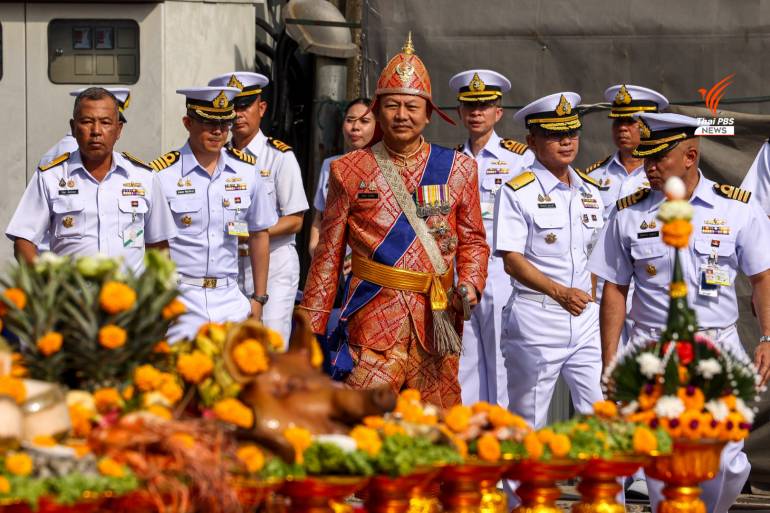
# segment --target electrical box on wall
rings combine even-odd
[[[49,77],[52,82],[58,84],[133,84],[138,81],[140,70],[139,61],[139,25],[133,20],[107,19],[55,19],[48,24],[48,45]]]

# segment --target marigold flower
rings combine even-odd
[[[21,379],[6,375],[2,375],[0,378],[0,396],[6,396],[10,398],[18,404],[23,403],[26,399],[26,387]]]
[[[101,308],[106,312],[113,315],[128,310],[134,306],[137,296],[135,291],[129,286],[123,283],[115,281],[108,281],[102,287],[99,298]]]
[[[744,427],[744,419],[738,412],[730,412],[723,424],[723,428],[720,437],[721,440],[732,441],[740,441],[748,435],[748,429]]]
[[[457,433],[463,432],[468,429],[470,423],[470,419],[472,415],[472,411],[470,407],[459,405],[454,406],[448,411],[444,420],[446,425],[454,432]]]
[[[267,346],[271,351],[276,352],[280,352],[284,350],[285,343],[283,338],[281,334],[277,331],[269,328],[265,328],[267,336],[266,338]]]
[[[729,395],[722,397],[721,400],[728,408],[728,409],[732,411],[736,409],[737,401],[736,397],[733,395]]]
[[[697,440],[701,438],[701,424],[702,416],[700,410],[686,410],[679,418],[682,427],[681,430],[683,436],[691,440]]]
[[[152,391],[158,388],[162,382],[163,377],[161,372],[151,365],[146,364],[138,367],[134,370],[134,382],[137,388],[144,392]]]
[[[543,428],[537,432],[537,436],[539,441],[544,444],[548,444],[554,436],[554,431],[550,428]]]
[[[399,434],[406,434],[406,431],[404,427],[392,422],[387,422],[382,427],[383,434],[386,436],[391,436]]]
[[[95,407],[99,413],[105,413],[119,408],[122,404],[122,399],[117,389],[110,387],[100,389],[94,392],[93,396]]]
[[[123,477],[125,474],[125,470],[124,466],[120,464],[111,458],[106,457],[99,460],[97,467],[100,473],[105,476],[112,477]]]
[[[186,307],[182,301],[175,297],[171,302],[166,305],[162,310],[162,316],[164,320],[169,320],[178,317],[186,312]]]
[[[367,416],[363,418],[363,423],[364,425],[373,429],[381,429],[385,425],[385,421],[383,417],[371,415],[372,416]]]
[[[8,453],[5,459],[5,467],[7,471],[16,476],[27,476],[31,474],[33,469],[33,463],[31,458],[25,453]]]
[[[122,396],[125,401],[130,401],[134,396],[135,390],[133,385],[128,385],[123,389],[121,394]]]
[[[479,401],[471,405],[471,409],[474,415],[475,414],[486,412],[488,413],[493,407],[493,405],[485,401]]]
[[[10,483],[7,478],[3,477],[5,476],[0,476],[0,494],[9,494],[10,492]]]
[[[647,384],[642,389],[638,398],[639,408],[644,411],[653,409],[656,405],[657,401],[663,394],[663,387],[659,384],[651,385],[653,384]]]
[[[80,404],[73,404],[68,407],[73,433],[78,438],[86,438],[91,434],[92,428],[91,420],[93,413]]]
[[[506,409],[498,405],[492,405],[488,411],[488,420],[495,428],[506,427],[513,427],[516,422],[515,415]]]
[[[110,324],[100,328],[98,335],[99,344],[108,349],[114,349],[122,347],[125,343],[127,338],[127,334],[126,330],[118,326]]]
[[[151,404],[145,408],[145,411],[161,419],[170,420],[174,417],[170,409],[160,404]]]
[[[173,434],[170,438],[171,442],[175,444],[189,449],[195,446],[195,438],[191,435],[187,433],[178,432]]]
[[[363,426],[356,426],[350,433],[351,438],[355,440],[357,448],[373,457],[377,456],[381,450],[382,442],[377,431],[371,428]]]
[[[554,434],[550,441],[549,441],[548,445],[554,457],[561,458],[567,456],[571,448],[571,442],[569,438],[564,434]]]
[[[525,435],[523,442],[523,444],[529,458],[533,460],[539,460],[543,453],[544,447],[538,436],[536,432],[530,432]]]
[[[20,310],[23,310],[25,308],[27,301],[26,295],[22,289],[18,288],[9,288],[3,291],[3,295],[14,305]],[[4,316],[7,312],[7,306],[4,302],[0,301],[0,316]]]
[[[651,410],[646,410],[644,411],[640,411],[629,416],[627,420],[630,422],[643,424],[648,425],[650,421],[656,418],[655,412]]]
[[[68,442],[66,445],[72,449],[73,449],[77,458],[81,458],[91,453],[90,447],[87,443],[83,442]]]
[[[155,344],[153,348],[153,352],[159,354],[168,354],[171,352],[171,348],[167,341],[165,340],[161,340]]]
[[[404,421],[414,423],[419,423],[424,414],[421,404],[418,402],[404,401],[401,397],[397,401],[396,412],[401,414]]]
[[[250,338],[242,341],[233,349],[232,354],[233,359],[239,370],[245,374],[252,375],[269,370],[269,363],[264,346],[255,339]]]
[[[195,384],[199,383],[209,375],[213,369],[213,363],[211,359],[198,349],[191,353],[180,355],[177,364],[177,369],[186,381]]]
[[[721,432],[720,423],[716,420],[712,414],[708,412],[701,413],[701,425],[702,437],[706,439],[718,439]]]
[[[603,400],[605,401],[598,401],[593,404],[593,409],[595,414],[600,417],[607,418],[612,418],[617,417],[618,413],[617,405],[611,401]]]
[[[468,456],[468,450],[467,443],[459,437],[452,437],[451,440],[461,458],[466,459]]]
[[[399,397],[405,401],[412,402],[421,402],[421,394],[418,390],[414,389],[406,389],[400,392]]]
[[[657,449],[657,439],[654,433],[649,429],[639,425],[634,431],[632,439],[632,446],[635,453],[640,454],[650,454]]]
[[[255,445],[249,444],[240,447],[236,452],[236,457],[245,467],[249,473],[257,473],[264,467],[265,461],[264,453]]]
[[[663,428],[667,431],[672,438],[679,438],[682,434],[682,424],[679,418],[661,418],[661,424]]]
[[[216,418],[225,422],[230,423],[245,429],[251,428],[254,421],[253,411],[238,400],[233,398],[229,398],[217,402],[214,406],[213,410]]]
[[[52,447],[57,445],[58,443],[55,438],[49,435],[38,435],[33,437],[32,444],[37,446],[44,447]]]
[[[689,238],[692,232],[692,226],[689,221],[682,219],[677,219],[665,223],[662,228],[662,237],[665,244],[680,249],[686,248],[688,246]]]
[[[477,440],[477,453],[480,459],[484,461],[493,462],[498,461],[501,456],[501,449],[499,441],[492,433],[485,433]]]
[[[37,340],[36,345],[39,351],[46,357],[56,353],[61,349],[63,341],[63,337],[59,332],[52,331],[48,332]]]
[[[677,392],[677,395],[684,405],[686,410],[701,412],[705,405],[705,397],[703,393],[699,388],[690,385],[686,387],[680,387]]]
[[[171,378],[169,379],[165,379],[161,385],[158,390],[171,404],[177,403],[183,396],[184,392],[182,388],[170,374],[165,374]]]
[[[20,353],[16,352],[12,354],[11,360],[12,362],[10,375],[15,378],[22,378],[27,376],[28,372],[24,364],[23,356]],[[0,321],[0,326],[2,326],[2,321]]]
[[[312,443],[312,435],[307,429],[296,427],[289,427],[283,433],[284,437],[294,449],[295,457],[295,463],[300,464],[304,464],[304,452],[309,448]]]

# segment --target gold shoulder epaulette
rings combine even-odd
[[[227,152],[232,156],[237,159],[249,164],[254,165],[256,164],[256,158],[252,155],[248,154],[241,150],[231,147],[227,147]]]
[[[576,172],[581,179],[587,183],[597,188],[602,191],[605,191],[609,189],[608,187],[602,186],[600,182],[579,169],[575,169]]]
[[[501,139],[500,146],[505,149],[514,153],[521,155],[525,153],[528,147],[527,144],[517,141],[513,139]]]
[[[459,152],[463,152],[464,147],[464,143],[460,143],[455,147],[455,151]]]
[[[650,188],[643,188],[629,195],[617,200],[616,205],[618,211],[628,207],[637,203],[641,201],[646,198],[650,194],[651,190]]]
[[[604,159],[596,162],[588,166],[584,171],[587,175],[591,173],[597,169],[605,165],[612,159],[613,155],[612,154],[610,155]]]
[[[748,203],[752,193],[751,192],[728,184],[721,184],[715,183],[713,187],[715,192],[721,196],[730,199],[740,201],[744,203]]]
[[[525,171],[508,181],[506,184],[514,190],[518,190],[531,183],[535,181],[536,177],[534,173],[530,171]]]
[[[156,171],[160,171],[169,167],[179,160],[180,156],[180,151],[172,151],[165,154],[149,163],[151,168]]]
[[[292,147],[282,141],[275,139],[271,137],[268,137],[268,141],[273,147],[282,152],[287,152],[293,149],[292,148]]]
[[[61,155],[55,158],[48,163],[43,165],[39,166],[39,170],[42,172],[46,171],[68,160],[71,154],[68,152],[66,152]]]
[[[125,158],[133,163],[138,166],[152,171],[153,169],[151,166],[140,159],[134,156],[128,152],[122,152],[121,155]]]

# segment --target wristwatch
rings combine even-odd
[[[269,296],[268,294],[262,295],[260,295],[252,294],[251,298],[262,305],[264,305],[268,302]]]
[[[770,343],[770,336],[766,335],[764,335],[760,337],[759,342],[762,343]]]

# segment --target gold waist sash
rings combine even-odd
[[[448,303],[446,291],[453,286],[453,268],[451,264],[446,274],[440,276],[432,273],[408,270],[385,265],[355,254],[352,258],[352,274],[358,278],[381,286],[398,290],[415,292],[430,295],[432,310],[446,310]]]

